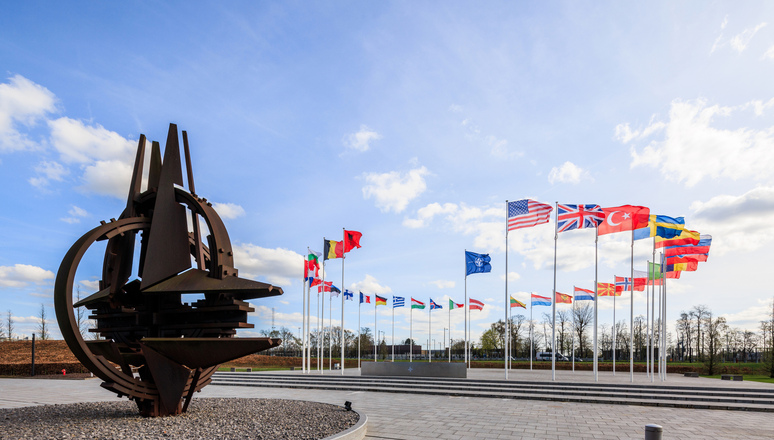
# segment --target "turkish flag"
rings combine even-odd
[[[637,229],[648,226],[650,214],[649,208],[640,206],[622,205],[622,206],[607,208],[601,208],[605,214],[605,219],[598,227],[598,234],[601,235]]]

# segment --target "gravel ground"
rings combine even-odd
[[[0,409],[0,439],[158,439],[162,438],[181,439],[319,439],[344,431],[358,422],[358,415],[335,405],[304,401],[269,399],[212,398],[193,399],[187,413],[174,417],[144,418],[138,414],[136,405],[131,401],[84,403],[61,405],[48,405],[8,409]]]

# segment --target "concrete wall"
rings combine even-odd
[[[403,376],[463,378],[467,378],[467,370],[464,363],[434,362],[436,363],[416,362],[361,362],[361,376]]]

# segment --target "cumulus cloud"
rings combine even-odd
[[[244,209],[239,205],[231,203],[213,203],[213,207],[218,214],[222,219],[234,219],[245,215]]]
[[[13,266],[0,266],[0,287],[23,287],[31,283],[40,284],[44,283],[48,280],[54,279],[54,273],[48,270],[35,266],[23,264],[17,264]]]
[[[552,184],[559,182],[560,183],[568,183],[577,184],[584,180],[594,180],[590,177],[589,173],[571,162],[567,161],[559,167],[553,167],[548,176],[548,181]]]
[[[240,271],[240,276],[256,279],[263,279],[272,284],[282,287],[291,284],[293,279],[299,278],[303,264],[304,257],[296,252],[282,248],[270,249],[251,244],[239,244],[233,247],[235,265]]]
[[[429,174],[428,170],[423,166],[418,168],[413,169],[406,173],[401,173],[397,171],[385,173],[365,173],[364,178],[367,183],[362,189],[363,195],[365,199],[374,198],[377,207],[383,212],[388,212],[392,211],[398,213],[404,211],[410,201],[416,198],[426,190],[425,176]]]
[[[750,329],[758,327],[761,321],[769,321],[772,308],[772,303],[770,299],[757,299],[757,304],[749,307],[737,313],[725,314],[719,315],[725,318],[730,326],[738,326],[742,328]]]
[[[709,106],[704,98],[691,101],[673,100],[662,139],[652,141],[639,152],[633,144],[630,149],[632,158],[631,167],[644,166],[659,167],[663,176],[668,180],[683,182],[691,188],[705,178],[725,177],[735,179],[744,177],[769,178],[774,161],[774,127],[759,129],[740,127],[733,129],[716,127],[716,120],[752,110],[761,113],[768,108],[770,101],[765,104],[755,101],[736,107]]]
[[[439,289],[443,289],[454,288],[456,284],[454,281],[444,280],[435,280],[428,283],[435,286]]]
[[[112,131],[106,129],[99,124],[87,125],[80,121],[66,117],[62,117],[48,122],[51,132],[51,143],[59,153],[63,161],[67,163],[89,163],[96,160],[113,160],[118,159],[131,162],[136,151],[136,141],[129,140]]]
[[[87,211],[77,206],[73,205],[71,209],[68,211],[69,217],[59,219],[69,224],[79,223],[81,218],[86,217],[89,215]]]
[[[390,287],[381,285],[376,278],[370,275],[366,274],[364,279],[360,281],[352,283],[349,289],[355,292],[362,292],[366,294],[387,294],[392,293],[392,289]]]
[[[78,189],[86,192],[116,197],[120,199],[126,198],[129,185],[132,173],[132,166],[130,162],[115,160],[109,160],[107,161],[97,161],[87,166],[83,167],[82,182]]]
[[[416,218],[408,218],[404,219],[403,224],[404,226],[415,229],[424,227],[431,223],[433,219],[436,215],[447,214],[452,214],[458,210],[458,206],[456,204],[446,203],[442,205],[438,203],[432,203],[417,210],[416,214]]]
[[[8,83],[0,84],[0,152],[6,152],[32,149],[37,148],[38,144],[29,138],[28,135],[19,131],[19,126],[31,127],[50,113],[55,111],[56,98],[54,94],[47,89],[19,75],[15,75],[9,79]]]
[[[512,272],[508,272],[508,281],[515,281],[520,279],[521,278],[520,274],[519,274],[516,272],[510,271]],[[504,281],[505,281],[505,275],[500,275],[500,279]]]
[[[361,125],[359,131],[345,136],[343,143],[345,147],[358,151],[364,152],[369,150],[371,142],[382,138],[382,136],[365,125]]]
[[[705,202],[697,201],[691,204],[690,208],[693,213],[690,224],[700,232],[713,235],[712,254],[722,255],[727,252],[738,251],[749,251],[757,249],[763,246],[774,238],[774,225],[769,221],[774,215],[774,187],[768,186],[761,186],[739,196],[725,195],[716,196]],[[749,239],[753,235],[755,239]]]

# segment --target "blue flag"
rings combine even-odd
[[[480,254],[472,252],[467,251],[465,252],[466,266],[466,276],[475,273],[486,273],[491,271],[491,264],[488,263],[492,260],[488,254]]]
[[[436,303],[431,299],[430,300],[430,310],[437,309],[442,309],[442,306]]]
[[[393,308],[402,307],[406,306],[405,305],[405,299],[406,298],[402,297],[393,296]]]

